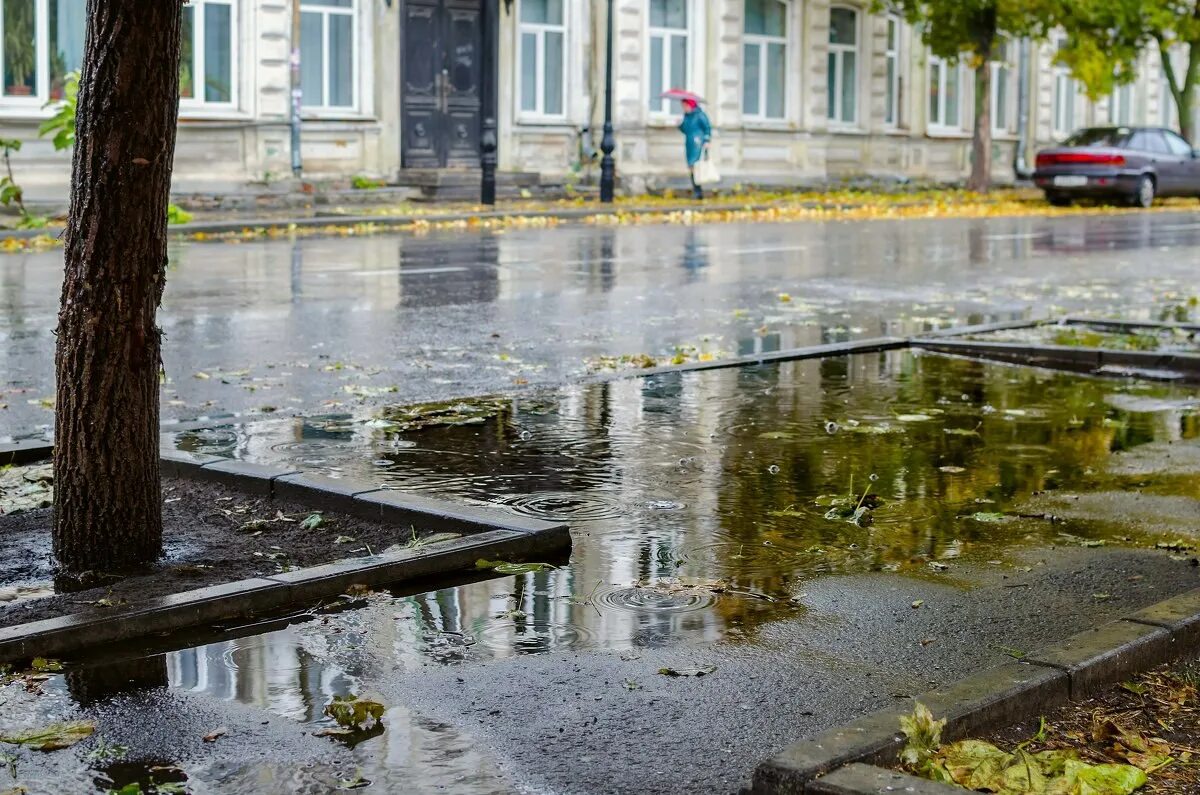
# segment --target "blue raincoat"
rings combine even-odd
[[[708,118],[704,111],[698,107],[695,110],[685,113],[678,129],[684,134],[688,167],[694,166],[702,157],[704,145],[711,141],[711,126]]]

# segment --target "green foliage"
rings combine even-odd
[[[50,724],[44,727],[0,735],[0,742],[21,745],[40,751],[51,751],[70,747],[92,735],[96,727],[95,722],[84,720]]]
[[[168,224],[172,225],[181,224],[185,224],[191,222],[194,218],[193,214],[172,203],[168,205],[167,212]]]
[[[912,715],[900,717],[900,727],[908,740],[900,759],[905,768],[928,779],[973,790],[1009,795],[1129,795],[1147,783],[1146,770],[1130,764],[1089,764],[1080,760],[1075,750],[1052,750],[1030,753],[1022,745],[1010,754],[988,742],[969,739],[942,746],[941,736],[946,720],[935,720],[930,710],[918,702]],[[1155,757],[1151,761],[1158,765],[1163,764],[1163,758]]]
[[[52,136],[52,142],[56,151],[61,151],[71,147],[75,139],[77,101],[79,85],[79,72],[72,72],[66,75],[64,82],[64,99],[50,101],[43,107],[55,107],[54,115],[42,122],[38,130],[39,137]]]
[[[542,572],[555,569],[553,565],[542,563],[516,563],[478,559],[475,567],[480,570],[490,570],[502,575],[517,575]]]
[[[326,706],[324,711],[326,715],[333,718],[342,728],[357,731],[367,730],[381,723],[385,710],[381,703],[358,697],[351,694],[335,696],[330,704]]]
[[[923,41],[934,55],[951,61],[966,60],[972,68],[977,68],[994,53],[999,36],[1022,37],[1043,37],[1054,20],[1052,0],[891,0],[876,0],[875,9],[892,8],[900,12],[910,24],[917,26]]]
[[[0,204],[7,206],[16,206],[21,217],[17,224],[18,228],[27,229],[37,229],[45,227],[49,220],[42,216],[35,215],[29,212],[23,203],[23,190],[15,180],[11,165],[11,154],[20,150],[22,145],[21,141],[17,139],[0,139],[0,146],[6,172],[0,176]]]
[[[1065,44],[1056,55],[1057,62],[1068,66],[1093,101],[1107,95],[1117,86],[1136,80],[1138,60],[1145,50],[1152,47],[1159,50],[1170,91],[1176,103],[1182,131],[1191,140],[1191,114],[1187,109],[1192,107],[1200,71],[1200,9],[1195,0],[1044,0],[1052,9],[1052,21],[1068,33]],[[1172,51],[1184,56],[1185,66],[1181,71],[1168,55]]]
[[[352,187],[357,190],[366,190],[383,188],[387,184],[382,180],[374,179],[360,175],[354,175],[351,180]]]

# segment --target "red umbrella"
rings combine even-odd
[[[682,89],[672,88],[662,93],[659,97],[683,101],[689,101],[697,103],[703,103],[706,101],[696,93]]]

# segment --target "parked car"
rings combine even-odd
[[[1070,136],[1059,146],[1038,153],[1034,181],[1052,205],[1064,206],[1079,198],[1116,198],[1126,200],[1135,206],[1149,208],[1158,196],[1200,196],[1200,154],[1176,133],[1162,127],[1121,127],[1085,128]]]

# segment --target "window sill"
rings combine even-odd
[[[330,126],[347,125],[357,125],[377,123],[378,119],[372,116],[354,114],[332,115],[317,115],[305,113],[301,117],[302,124],[315,126],[326,125]]]
[[[870,131],[861,127],[852,125],[830,124],[828,128],[829,133],[835,135],[860,136],[865,136],[870,135]]]
[[[181,108],[178,120],[180,124],[194,124],[201,125],[207,122],[249,122],[253,120],[251,114],[235,109],[203,109]]]
[[[799,125],[794,122],[784,119],[752,118],[744,118],[742,126],[744,130],[749,131],[782,132],[793,132],[799,129]]]
[[[950,128],[929,128],[926,132],[926,136],[931,139],[954,140],[968,140],[973,137],[972,133],[960,129]]]
[[[515,124],[519,126],[546,127],[566,128],[574,126],[570,119],[565,116],[534,116],[530,115],[520,116],[516,118]]]

